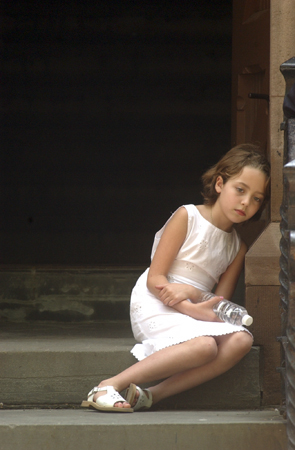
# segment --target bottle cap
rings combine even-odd
[[[248,326],[250,326],[253,322],[253,318],[249,315],[247,314],[243,316],[242,320],[242,324]]]

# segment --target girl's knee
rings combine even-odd
[[[204,356],[208,358],[208,361],[214,359],[217,355],[218,351],[218,347],[216,342],[214,338],[209,336],[205,336],[199,339],[202,341],[198,343],[198,348],[200,344],[200,348]]]
[[[241,331],[243,332],[240,332],[234,333],[234,337],[235,343],[239,349],[239,350],[245,354],[246,354],[251,350],[253,343],[253,337],[247,332]]]

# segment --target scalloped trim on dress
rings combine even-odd
[[[197,337],[208,336],[221,336],[238,332],[246,332],[253,337],[252,333],[247,329],[239,326],[239,329],[235,331],[228,331],[217,334],[210,333],[210,334],[198,334],[187,339],[181,339],[175,340],[175,337],[166,338],[152,339],[148,339],[144,340],[145,344],[143,343],[138,343],[129,351],[133,356],[140,361],[144,359],[152,354],[165,348],[185,342],[193,339]],[[148,344],[149,346],[154,349],[151,353],[147,355],[144,351]],[[160,342],[164,339],[169,342],[162,343]],[[150,344],[148,343],[155,340],[155,344]],[[174,342],[169,343],[170,338]]]

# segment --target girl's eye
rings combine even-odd
[[[255,197],[254,200],[259,203],[262,201],[260,198]]]
[[[239,193],[243,193],[244,191],[242,188],[238,187],[236,188]]]

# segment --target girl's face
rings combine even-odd
[[[220,194],[217,200],[217,205],[220,209],[219,213],[223,214],[225,222],[227,220],[232,223],[240,223],[250,219],[259,209],[263,202],[265,195],[267,178],[265,174],[259,170],[250,166],[246,166],[238,175],[230,178],[225,184],[221,176],[217,178],[215,186],[216,192]]]

